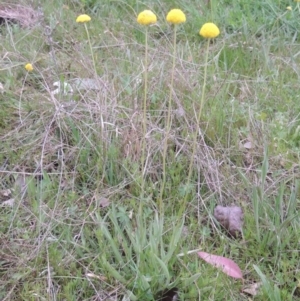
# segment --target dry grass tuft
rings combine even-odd
[[[7,22],[11,22],[15,23],[20,24],[21,27],[26,28],[30,28],[39,23],[43,17],[43,13],[37,10],[36,10],[29,6],[25,6],[16,4],[1,4],[0,7],[0,24],[6,23]]]

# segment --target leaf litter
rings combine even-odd
[[[242,289],[242,293],[243,292],[247,294],[252,296],[256,296],[257,295],[262,284],[262,282],[256,282],[258,283],[254,283],[246,286]]]
[[[234,206],[224,207],[220,205],[219,205],[215,207],[214,212],[214,216],[216,219],[227,232],[232,236],[236,238],[237,237],[242,233],[243,219],[243,212],[241,208],[237,206],[232,205]]]
[[[232,260],[228,258],[211,254],[204,252],[197,252],[198,256],[208,263],[216,267],[221,269],[224,273],[231,277],[239,279],[243,279],[242,271],[241,270],[237,264]]]

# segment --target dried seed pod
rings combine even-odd
[[[237,206],[224,207],[219,205],[215,207],[214,212],[214,216],[219,223],[229,232],[229,234],[233,236],[233,237],[237,237],[242,232],[243,220],[243,212],[241,208]]]

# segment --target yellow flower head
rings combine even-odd
[[[28,72],[33,71],[34,68],[33,68],[32,64],[28,63],[24,66],[25,68]]]
[[[86,14],[81,14],[83,15],[79,15],[76,19],[76,22],[79,23],[85,23],[91,21],[91,17]]]
[[[186,17],[184,13],[179,9],[173,9],[167,14],[166,19],[169,23],[176,24],[184,23],[186,21]]]
[[[293,0],[296,2],[300,2],[300,0]]]
[[[148,25],[153,24],[157,22],[157,18],[155,14],[150,10],[145,10],[140,13],[139,14],[137,18],[137,22],[142,25]]]
[[[292,10],[292,7],[291,6],[287,6],[286,9],[290,11]]]
[[[207,38],[213,38],[217,37],[220,33],[220,31],[218,27],[213,23],[205,23],[201,28],[199,33],[202,37]]]

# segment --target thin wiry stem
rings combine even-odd
[[[147,107],[147,94],[148,84],[147,86],[148,78],[148,27],[146,27],[145,38],[145,64],[144,69],[145,67],[144,78],[144,92],[143,113],[143,129],[142,150],[141,162],[142,176],[142,182],[141,186],[142,194],[142,198],[141,202],[143,202],[144,194],[144,190],[145,180],[144,178],[146,167],[144,166],[145,164],[146,139],[147,125],[146,111]]]
[[[95,75],[97,78],[97,74],[95,61],[93,51],[92,45],[91,44],[89,32],[87,26],[85,22],[84,25],[87,35],[89,45],[91,53],[93,65]]]
[[[92,46],[88,29],[86,23],[84,23],[84,25],[87,35],[89,45],[92,59],[93,64],[94,74],[96,82],[98,81],[98,76],[96,68],[96,66],[93,49]],[[103,123],[103,119],[102,112],[100,118],[101,118],[100,135],[102,142],[102,149],[103,153],[102,157],[103,161],[103,166],[105,165],[106,157],[106,149],[105,140],[103,135],[104,129]]]
[[[164,141],[163,158],[163,172],[162,176],[163,176],[161,188],[160,192],[159,205],[160,213],[163,214],[163,196],[166,180],[166,160],[168,145],[168,141],[171,128],[171,118],[172,98],[174,78],[174,77],[176,58],[176,29],[177,29],[176,25],[174,25],[174,29],[173,48],[173,60],[171,74],[171,78],[170,89],[168,105],[167,121],[166,126],[166,136]]]
[[[208,39],[207,42],[207,46],[205,59],[204,72],[204,77],[201,96],[200,105],[196,122],[196,130],[193,136],[193,143],[191,159],[190,161],[188,174],[187,181],[187,191],[186,191],[184,199],[180,208],[180,211],[179,216],[180,216],[184,213],[187,201],[189,189],[193,168],[194,163],[194,159],[196,151],[197,142],[198,134],[200,130],[200,121],[202,113],[203,106],[205,101],[205,93],[207,77],[207,71],[208,55],[209,51],[210,39]]]

